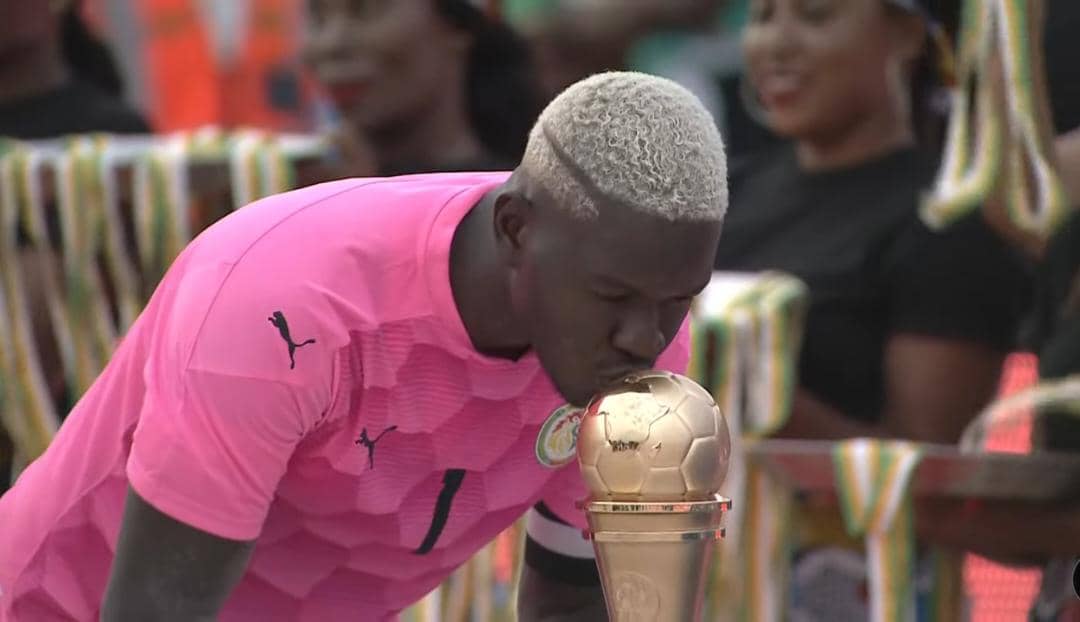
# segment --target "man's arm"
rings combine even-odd
[[[522,569],[519,587],[518,618],[519,622],[596,622],[608,619],[600,586],[579,586],[550,579],[526,565]]]
[[[608,620],[591,543],[582,537],[580,529],[567,523],[542,502],[527,513],[526,520],[526,536],[524,562],[518,590],[518,617],[521,622],[563,622]]]
[[[158,511],[129,488],[115,557],[106,591],[101,618],[102,622],[120,622],[213,621],[230,593],[242,576],[255,543],[220,538],[181,523]]]

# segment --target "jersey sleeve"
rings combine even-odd
[[[144,375],[146,390],[126,469],[130,485],[144,500],[162,512],[190,526],[224,538],[250,541],[258,536],[278,484],[298,443],[317,425],[330,406],[335,367],[328,348],[330,341],[316,314],[301,302],[304,298],[272,278],[252,278],[232,273],[235,266],[224,264],[190,270],[162,293]]]
[[[542,501],[529,511],[526,518],[526,549],[525,562],[534,570],[551,579],[579,585],[594,585],[599,583],[592,547],[582,534],[587,528],[585,512],[576,506],[589,495],[575,462],[562,467],[546,488]],[[689,316],[681,327],[676,337],[657,361],[656,368],[685,375],[690,353]]]
[[[1013,249],[1009,248],[981,219],[980,214],[974,214],[942,232],[932,232],[916,221],[899,240],[890,265],[889,328],[891,333],[909,333],[981,343],[1001,351],[1008,351],[1016,345],[1021,321],[1032,295],[1029,269]]]

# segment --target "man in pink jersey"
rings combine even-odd
[[[222,220],[198,237],[179,256],[105,370],[75,408],[48,451],[28,468],[0,502],[0,621],[105,620],[388,620],[433,589],[470,556],[526,512],[529,535],[519,606],[522,620],[596,620],[605,617],[596,571],[575,502],[586,494],[575,468],[536,448],[544,426],[631,370],[655,366],[682,372],[689,356],[686,318],[691,299],[708,281],[727,197],[724,151],[711,117],[689,92],[666,80],[633,73],[609,73],[576,83],[551,103],[537,121],[520,167],[511,174],[443,174],[334,182],[264,199]]]

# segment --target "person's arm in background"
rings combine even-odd
[[[887,343],[884,363],[886,388],[885,408],[880,421],[872,424],[850,417],[801,388],[796,391],[793,401],[791,418],[777,436],[785,438],[832,440],[851,438],[900,438],[936,443],[952,443],[957,441],[965,425],[994,396],[1004,355],[980,344],[915,335],[894,335]]]
[[[1000,500],[972,503],[950,499],[921,498],[915,501],[916,532],[921,541],[950,549],[974,553],[1003,564],[1021,566],[1041,565],[1051,558],[1072,555],[1080,555],[1080,503],[1049,505],[1044,503]]]
[[[254,542],[223,539],[181,523],[160,512],[129,489],[114,564],[107,588],[100,618],[102,622],[144,621],[149,622],[209,622],[215,620],[226,599],[242,576],[254,547]]]

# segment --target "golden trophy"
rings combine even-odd
[[[584,504],[610,619],[614,622],[687,622],[700,620],[705,582],[716,540],[722,537],[721,518],[731,502],[717,494],[726,474],[731,444],[726,422],[712,397],[691,379],[667,372],[649,371],[632,374],[591,400],[581,421],[577,442],[578,463],[591,496]]]

